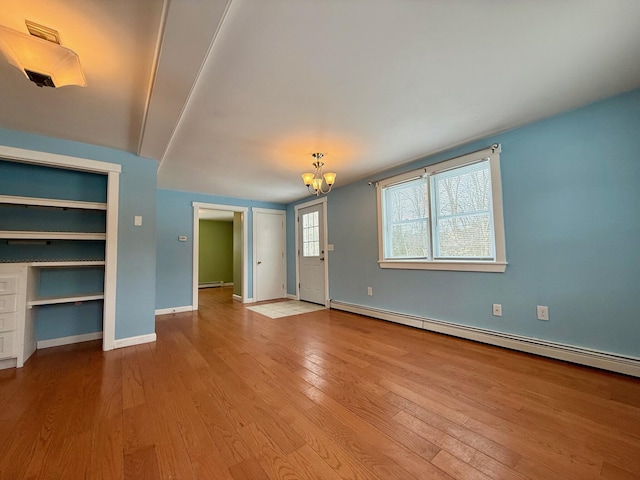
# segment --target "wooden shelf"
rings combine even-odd
[[[99,202],[92,202],[69,200],[64,200],[43,198],[0,195],[0,204],[26,205],[31,206],[66,208],[89,210],[107,210],[107,204]]]
[[[27,307],[29,308],[35,306],[51,305],[60,304],[80,302],[89,301],[100,300],[104,300],[104,293],[97,293],[95,294],[89,294],[69,296],[42,297],[27,301]]]
[[[40,231],[16,231],[4,230],[0,232],[0,239],[8,239],[19,240],[23,239],[28,240],[106,240],[106,233],[92,232],[62,232]]]

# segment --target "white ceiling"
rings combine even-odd
[[[327,168],[338,173],[336,188],[393,166],[640,86],[640,0],[447,0],[135,0],[3,0],[0,24],[24,31],[25,18],[60,30],[63,44],[79,53],[89,86],[37,89],[13,67],[0,60],[0,127],[113,147],[160,160],[158,183],[163,188],[285,203],[306,196],[299,174],[311,169],[312,152],[324,152]]]

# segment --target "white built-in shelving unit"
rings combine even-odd
[[[115,333],[115,280],[117,261],[117,233],[118,201],[120,165],[109,163],[0,146],[0,161],[11,161],[106,175],[106,202],[99,202],[29,196],[0,195],[0,205],[26,206],[25,215],[29,215],[29,208],[45,208],[58,210],[103,211],[104,227],[103,231],[66,231],[63,224],[60,229],[49,229],[45,231],[0,229],[0,238],[17,251],[24,245],[25,253],[16,260],[0,261],[0,369],[14,366],[21,367],[36,348],[35,327],[37,309],[53,305],[72,304],[94,301],[103,301],[103,350],[114,349]],[[64,295],[49,296],[41,294],[41,274],[49,269],[82,269],[101,267],[104,271],[104,290],[97,292],[74,292]],[[73,245],[80,245],[85,241],[101,242],[104,246],[103,258],[86,258],[88,253],[79,247],[75,253]],[[68,242],[64,259],[58,254],[51,258],[42,259],[49,244],[56,241]],[[29,258],[28,248],[35,246],[43,245],[39,258]]]

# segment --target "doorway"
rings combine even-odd
[[[298,286],[298,299],[327,306],[328,280],[327,237],[326,218],[326,197],[323,198],[302,204],[295,207],[296,217],[296,267]]]
[[[285,254],[286,248],[285,211],[259,208],[252,208],[253,218],[253,256],[254,260],[253,281],[253,289],[255,301],[259,301],[283,298],[285,297],[286,269]]]
[[[193,311],[198,309],[199,258],[200,244],[199,246],[200,228],[200,221],[201,217],[207,217],[216,216],[215,211],[222,217],[233,215],[234,231],[234,237],[239,236],[239,239],[234,238],[234,242],[233,250],[239,253],[238,266],[241,273],[239,294],[236,288],[234,279],[234,292],[233,297],[244,303],[248,301],[247,265],[248,249],[248,230],[246,218],[248,210],[248,207],[243,207],[195,202],[192,203],[193,209],[193,266],[192,299]]]

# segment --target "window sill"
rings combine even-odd
[[[433,262],[413,261],[383,260],[385,261],[378,261],[380,268],[387,269],[409,269],[449,271],[461,271],[484,272],[504,273],[508,262],[467,262],[437,261]]]

